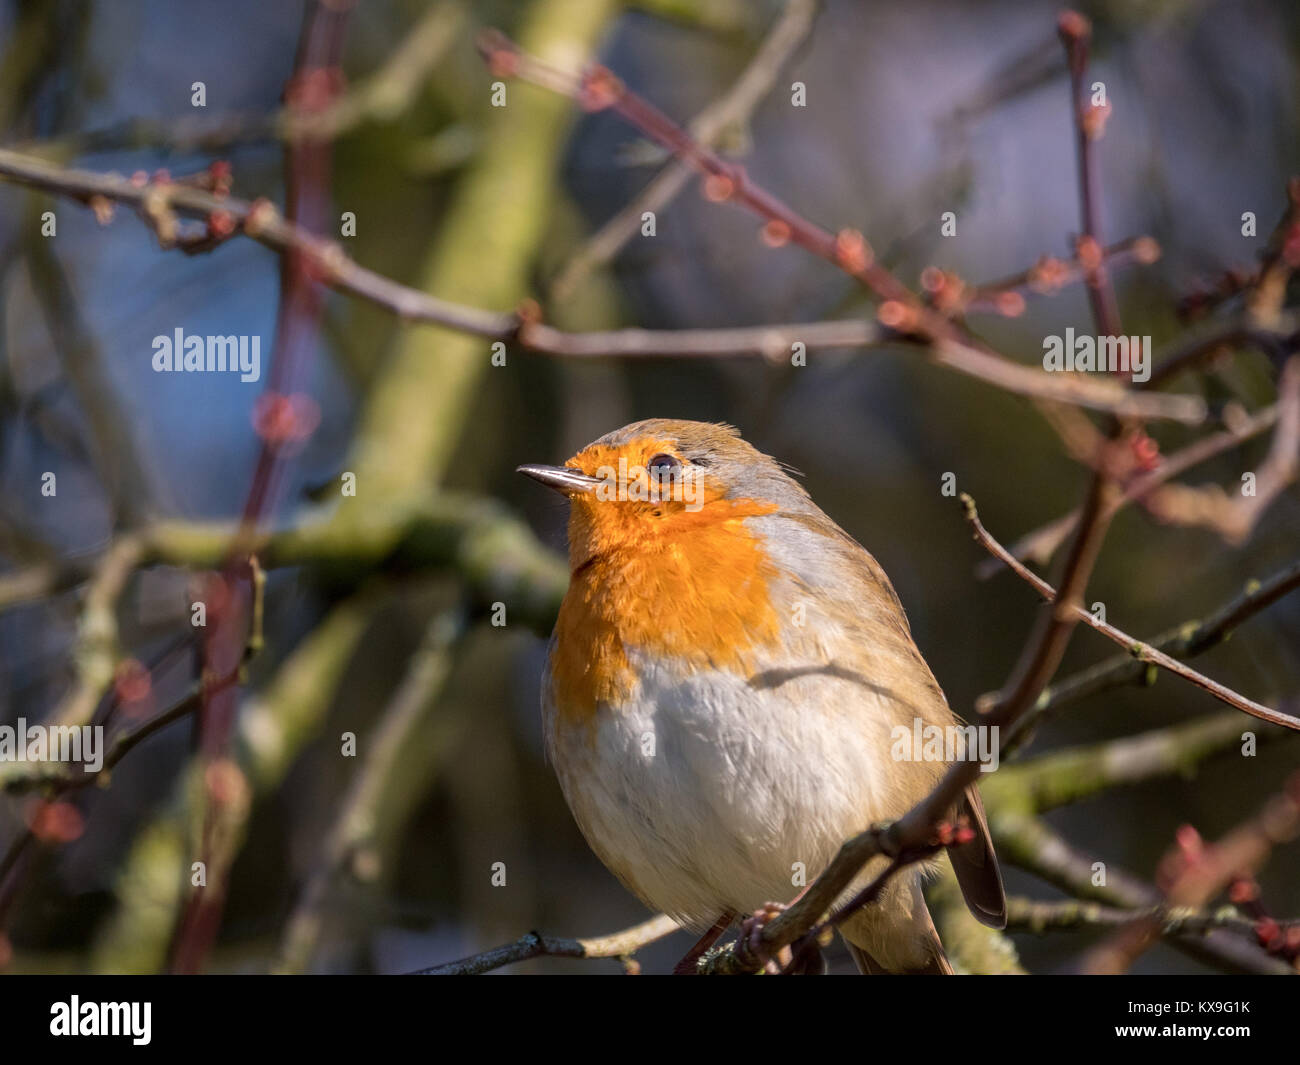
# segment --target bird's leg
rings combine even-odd
[[[747,945],[751,955],[763,963],[766,972],[773,974],[804,972],[803,964],[792,969],[792,964],[795,960],[791,947],[787,946],[778,951],[776,959],[770,959],[762,948],[761,933],[767,922],[797,903],[809,889],[806,885],[789,903],[767,901],[741,923],[741,936],[747,938]],[[808,973],[816,972],[820,959],[814,945],[814,961]]]
[[[787,909],[787,904],[768,901],[741,922],[740,933],[746,940],[749,953],[762,964],[765,972],[775,975],[780,973],[783,967],[789,963],[792,957],[789,946],[781,948],[775,959],[769,957],[762,945],[762,931],[767,922]]]
[[[696,975],[699,960],[717,941],[730,925],[735,916],[729,911],[725,911],[708,931],[706,931],[682,959],[673,968],[673,975]]]

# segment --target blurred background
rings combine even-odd
[[[695,179],[607,261],[575,265],[591,238],[664,168],[664,155],[616,117],[513,81],[498,109],[474,37],[494,26],[568,70],[594,56],[683,124],[726,95],[781,18],[791,19],[787,53],[753,107],[723,123],[717,146],[788,203],[828,229],[854,226],[907,285],[933,264],[979,282],[1016,274],[1045,254],[1069,258],[1079,219],[1068,80],[1052,2],[809,3],[806,32],[784,4],[765,0],[294,3],[0,2],[0,128],[4,147],[79,169],[182,177],[228,161],[235,197],[298,202],[301,218],[377,273],[445,298],[502,311],[532,296],[563,329],[724,327],[873,315],[872,304],[850,279],[796,247],[764,248],[752,216],[702,198]],[[610,933],[649,916],[586,849],[542,755],[538,698],[552,598],[520,606],[436,547],[355,559],[346,552],[268,567],[264,648],[250,665],[234,747],[250,796],[207,969],[401,972],[446,961],[540,930],[560,936]],[[981,555],[940,479],[950,471],[1005,543],[1073,508],[1088,478],[1032,403],[929,364],[917,350],[811,351],[805,367],[745,359],[556,359],[514,348],[494,367],[488,345],[331,292],[298,333],[296,387],[320,408],[316,430],[283,465],[266,519],[285,526],[346,506],[364,524],[415,498],[495,499],[494,517],[522,519],[546,552],[564,551],[564,503],[512,472],[520,462],[559,463],[594,438],[635,419],[658,416],[733,422],[754,445],[798,469],[817,503],[880,559],[906,606],[918,644],[960,714],[1005,679],[1030,628],[1037,600],[1013,577],[976,578]],[[48,719],[84,678],[86,573],[113,540],[146,523],[231,521],[245,506],[261,443],[253,419],[283,321],[281,258],[242,237],[193,257],[168,250],[124,207],[105,225],[81,205],[4,183],[0,201],[0,724]],[[1090,79],[1103,82],[1113,110],[1100,151],[1106,241],[1150,234],[1164,257],[1115,274],[1126,333],[1152,336],[1158,357],[1187,328],[1179,304],[1232,269],[1250,270],[1285,205],[1285,180],[1298,171],[1300,10],[1285,0],[1081,4],[1096,27]],[[113,770],[110,786],[78,791],[62,834],[39,830],[0,884],[4,961],[11,972],[166,969],[194,858],[191,780],[197,725],[189,718],[158,731]],[[1296,557],[1300,497],[1290,488],[1242,545],[1129,508],[1114,524],[1088,594],[1118,626],[1144,638],[1205,614]],[[1046,815],[1082,851],[1148,879],[1182,823],[1213,839],[1255,811],[1296,765],[1300,747],[1293,738],[1206,759],[1195,771],[1118,789]],[[196,676],[191,575],[221,560],[141,566],[116,599],[118,681],[143,662],[159,710]],[[1222,712],[1207,694],[1168,676],[1078,702],[1037,731],[1029,756]],[[1264,612],[1196,667],[1271,706],[1300,691],[1300,598]],[[1044,335],[1093,330],[1084,289],[1077,284],[1029,301],[1023,317],[971,320],[1008,357],[1038,363]],[[152,371],[153,337],[184,333],[260,336],[263,380]],[[314,33],[328,32],[326,102],[358,101],[324,145],[294,152],[281,107]],[[1273,368],[1245,351],[1178,387],[1254,409],[1273,399]],[[1067,970],[1095,933],[1010,934],[1030,972]],[[1267,434],[1196,469],[1186,480],[1232,486],[1267,453]],[[1295,850],[1279,852],[1259,879],[1265,899],[1283,915],[1300,910]],[[40,793],[0,795],[0,849],[40,824]],[[1205,971],[1200,963],[1162,944],[1141,959],[1139,971]],[[616,962],[540,959],[506,971],[618,972]],[[1079,631],[1062,672],[1110,657],[1109,643]],[[681,933],[639,955],[646,972],[666,971],[691,941]],[[390,760],[363,778],[396,700],[405,699]],[[1011,892],[1051,900],[1058,889],[1009,868]],[[1151,429],[1165,454],[1194,439],[1194,430],[1163,424]],[[280,723],[273,756],[257,747],[269,721]],[[342,472],[356,472],[357,497],[339,500]],[[20,595],[29,573],[61,575]],[[939,236],[944,211],[958,216],[956,236]],[[56,473],[57,497],[41,495],[42,473]],[[1258,216],[1258,237],[1241,235],[1245,211]],[[791,106],[792,83],[805,84],[807,107]]]

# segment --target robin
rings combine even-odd
[[[552,636],[542,698],[547,751],[568,804],[595,855],[645,904],[715,938],[736,915],[765,914],[825,868],[844,841],[875,823],[898,818],[929,792],[947,767],[941,755],[928,758],[897,738],[957,723],[912,636],[901,603],[878,561],[820,510],[796,480],[725,425],[654,418],[628,425],[590,444],[562,466],[524,465],[521,472],[568,497],[571,580]],[[840,930],[862,972],[952,973],[920,889],[925,869],[911,864],[889,880],[879,899],[848,917]],[[970,788],[960,810],[974,836],[947,851],[970,909],[986,925],[1005,926],[1003,884],[976,789]],[[846,892],[841,903],[879,874],[886,860],[878,857]]]

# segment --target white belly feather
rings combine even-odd
[[[591,846],[610,869],[647,904],[695,927],[710,925],[725,909],[743,914],[770,900],[789,900],[829,862],[845,839],[873,822],[899,816],[908,806],[908,793],[923,794],[942,767],[921,776],[909,765],[910,787],[900,787],[900,766],[891,759],[890,727],[902,719],[880,694],[852,681],[819,671],[764,688],[726,671],[665,672],[648,659],[632,657],[641,689],[625,708],[603,707],[589,727],[558,722],[549,694],[543,699],[548,748],[570,807]]]

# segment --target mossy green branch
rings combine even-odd
[[[510,617],[547,636],[568,583],[567,561],[541,544],[526,525],[497,503],[474,496],[448,495],[358,508],[349,520],[342,520],[342,510],[306,514],[288,526],[257,535],[250,546],[266,569],[295,565],[346,570],[353,579],[380,568],[404,571],[433,570],[455,573],[479,603],[504,602]],[[163,563],[201,568],[217,565],[224,556],[234,531],[232,526],[218,523],[164,522],[145,532],[145,563]]]
[[[530,272],[543,239],[556,193],[558,161],[575,107],[570,100],[523,84],[509,83],[504,108],[487,107],[494,76],[484,67],[481,87],[488,128],[482,147],[463,178],[416,283],[423,291],[475,306],[510,312],[529,294]],[[443,475],[472,408],[473,397],[490,367],[490,348],[484,340],[441,327],[406,329],[387,367],[367,399],[348,468],[357,474],[358,496],[349,503],[352,511],[426,490]],[[620,5],[609,0],[541,0],[531,6],[518,33],[524,47],[561,67],[576,70],[590,56],[607,21]]]
[[[1253,734],[1259,742],[1287,736],[1286,730],[1250,721],[1233,711],[1204,717],[1181,724],[1087,746],[1079,746],[1007,766],[980,783],[982,794],[990,810],[1039,813],[1092,796],[1109,789],[1169,775],[1191,775],[1206,758],[1244,744],[1245,733]]]
[[[273,682],[243,711],[238,732],[239,764],[252,785],[254,797],[266,794],[281,782],[294,757],[320,726],[338,683],[383,598],[375,588],[352,597],[334,608],[281,666]],[[92,971],[115,973],[154,973],[163,967],[176,916],[186,892],[189,888],[192,863],[200,859],[191,834],[189,796],[198,762],[184,769],[174,798],[138,836],[116,881],[117,909],[98,939],[92,955]]]
[[[965,902],[950,865],[945,860],[940,877],[926,886],[926,896],[946,953],[958,972],[970,975],[1025,975],[1026,971],[1020,963],[1014,944],[1003,933],[982,924],[974,918]]]

